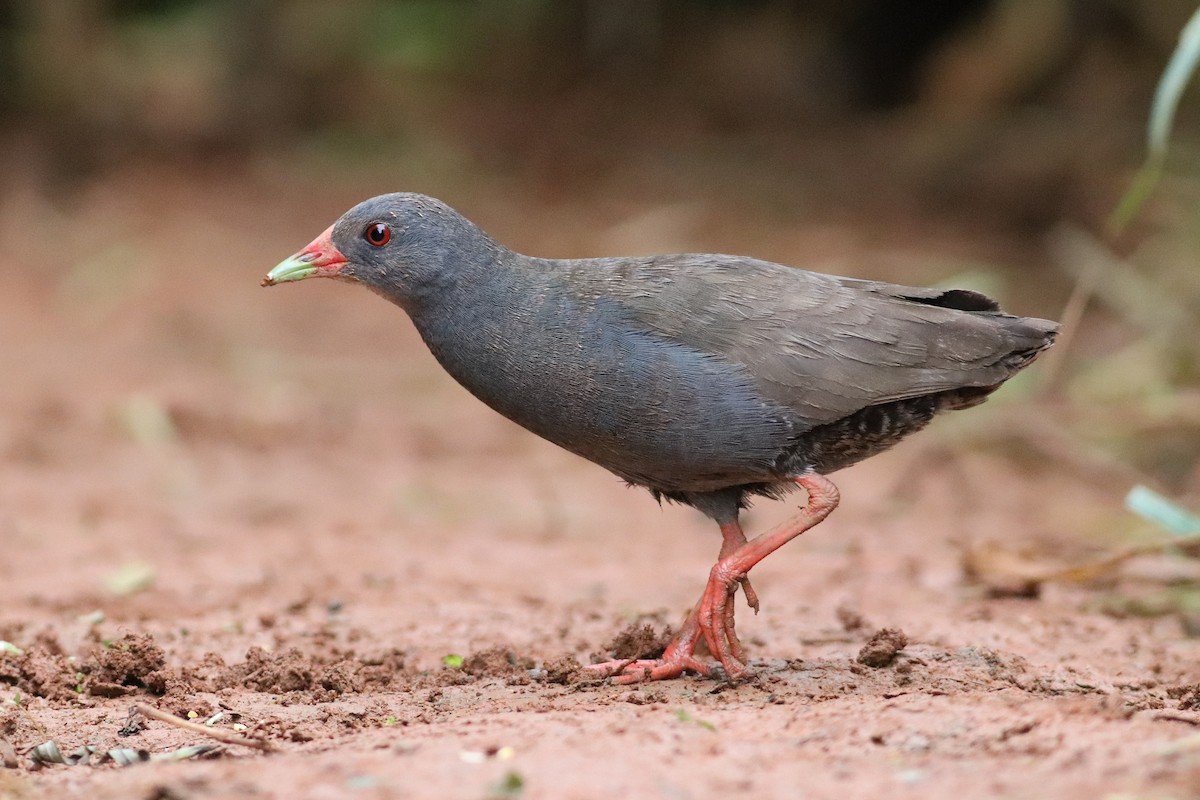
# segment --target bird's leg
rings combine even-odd
[[[733,626],[733,616],[729,610],[736,587],[749,570],[777,549],[819,523],[837,506],[840,496],[837,487],[824,476],[813,473],[793,479],[809,494],[806,506],[793,518],[771,530],[750,540],[722,559],[712,568],[707,586],[697,609],[699,626],[711,652],[721,663],[730,678],[738,678],[747,671],[740,655],[740,647]]]
[[[724,523],[719,526],[724,540],[717,560],[718,563],[734,553],[742,546],[746,544],[747,540],[739,522],[735,519],[731,522]],[[728,633],[730,646],[735,658],[740,661],[744,661],[743,650],[734,630],[734,603],[730,602],[726,605],[724,627]],[[759,601],[747,575],[737,579],[744,592],[748,604],[757,615],[759,608]],[[730,592],[736,595],[736,586]]]
[[[738,520],[735,519],[731,522],[722,524],[720,528],[723,538],[723,543],[718,557],[718,561],[722,560],[748,542]],[[747,576],[743,576],[739,581],[741,585],[748,605],[757,614],[760,607],[758,598]]]
[[[739,527],[735,533],[722,526],[725,539],[719,559],[712,569],[704,592],[699,602],[660,658],[625,662],[609,662],[588,667],[624,683],[675,678],[688,669],[704,676],[711,676],[713,667],[696,659],[694,653],[701,635],[731,680],[745,675],[746,669],[734,628],[732,599],[737,589],[750,569],[780,547],[821,522],[839,503],[839,493],[835,485],[823,476],[813,473],[793,479],[809,493],[806,505],[794,518],[747,542]]]

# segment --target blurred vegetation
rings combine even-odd
[[[471,140],[487,140],[506,157],[534,147],[539,136],[570,135],[586,148],[606,130],[673,116],[689,125],[735,133],[762,128],[826,127],[865,116],[912,111],[955,130],[974,121],[1013,120],[1031,135],[1060,118],[1127,120],[1135,96],[1139,105],[1192,7],[1181,0],[513,0],[8,0],[0,5],[0,114],[33,130],[52,150],[57,178],[113,163],[134,153],[185,154],[280,145],[313,134],[397,141],[449,128]],[[979,132],[957,145],[968,152]]]

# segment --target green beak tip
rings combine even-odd
[[[301,260],[294,256],[280,263],[269,272],[263,282],[264,287],[280,283],[303,280],[317,274],[318,268],[309,262]]]

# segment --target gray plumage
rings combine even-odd
[[[836,471],[882,450],[925,425],[938,411],[975,405],[1054,342],[1056,323],[1007,315],[984,295],[962,290],[923,289],[823,275],[746,257],[703,254],[569,260],[530,258],[507,250],[445,204],[419,194],[392,194],[370,199],[345,214],[333,228],[332,241],[348,261],[338,277],[362,282],[406,310],[436,358],[455,379],[488,405],[523,427],[661,496],[696,506],[721,523],[735,519],[748,494],[776,494],[792,485],[789,476]],[[390,226],[392,239],[380,248],[364,240],[364,229],[379,220]]]

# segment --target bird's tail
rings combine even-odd
[[[1003,367],[1007,373],[1001,381],[989,386],[960,388],[943,393],[943,408],[954,410],[969,408],[982,403],[1007,380],[1030,364],[1055,342],[1060,324],[1048,320],[1004,315],[998,318],[1012,342],[1012,347],[1001,356],[997,363]]]

